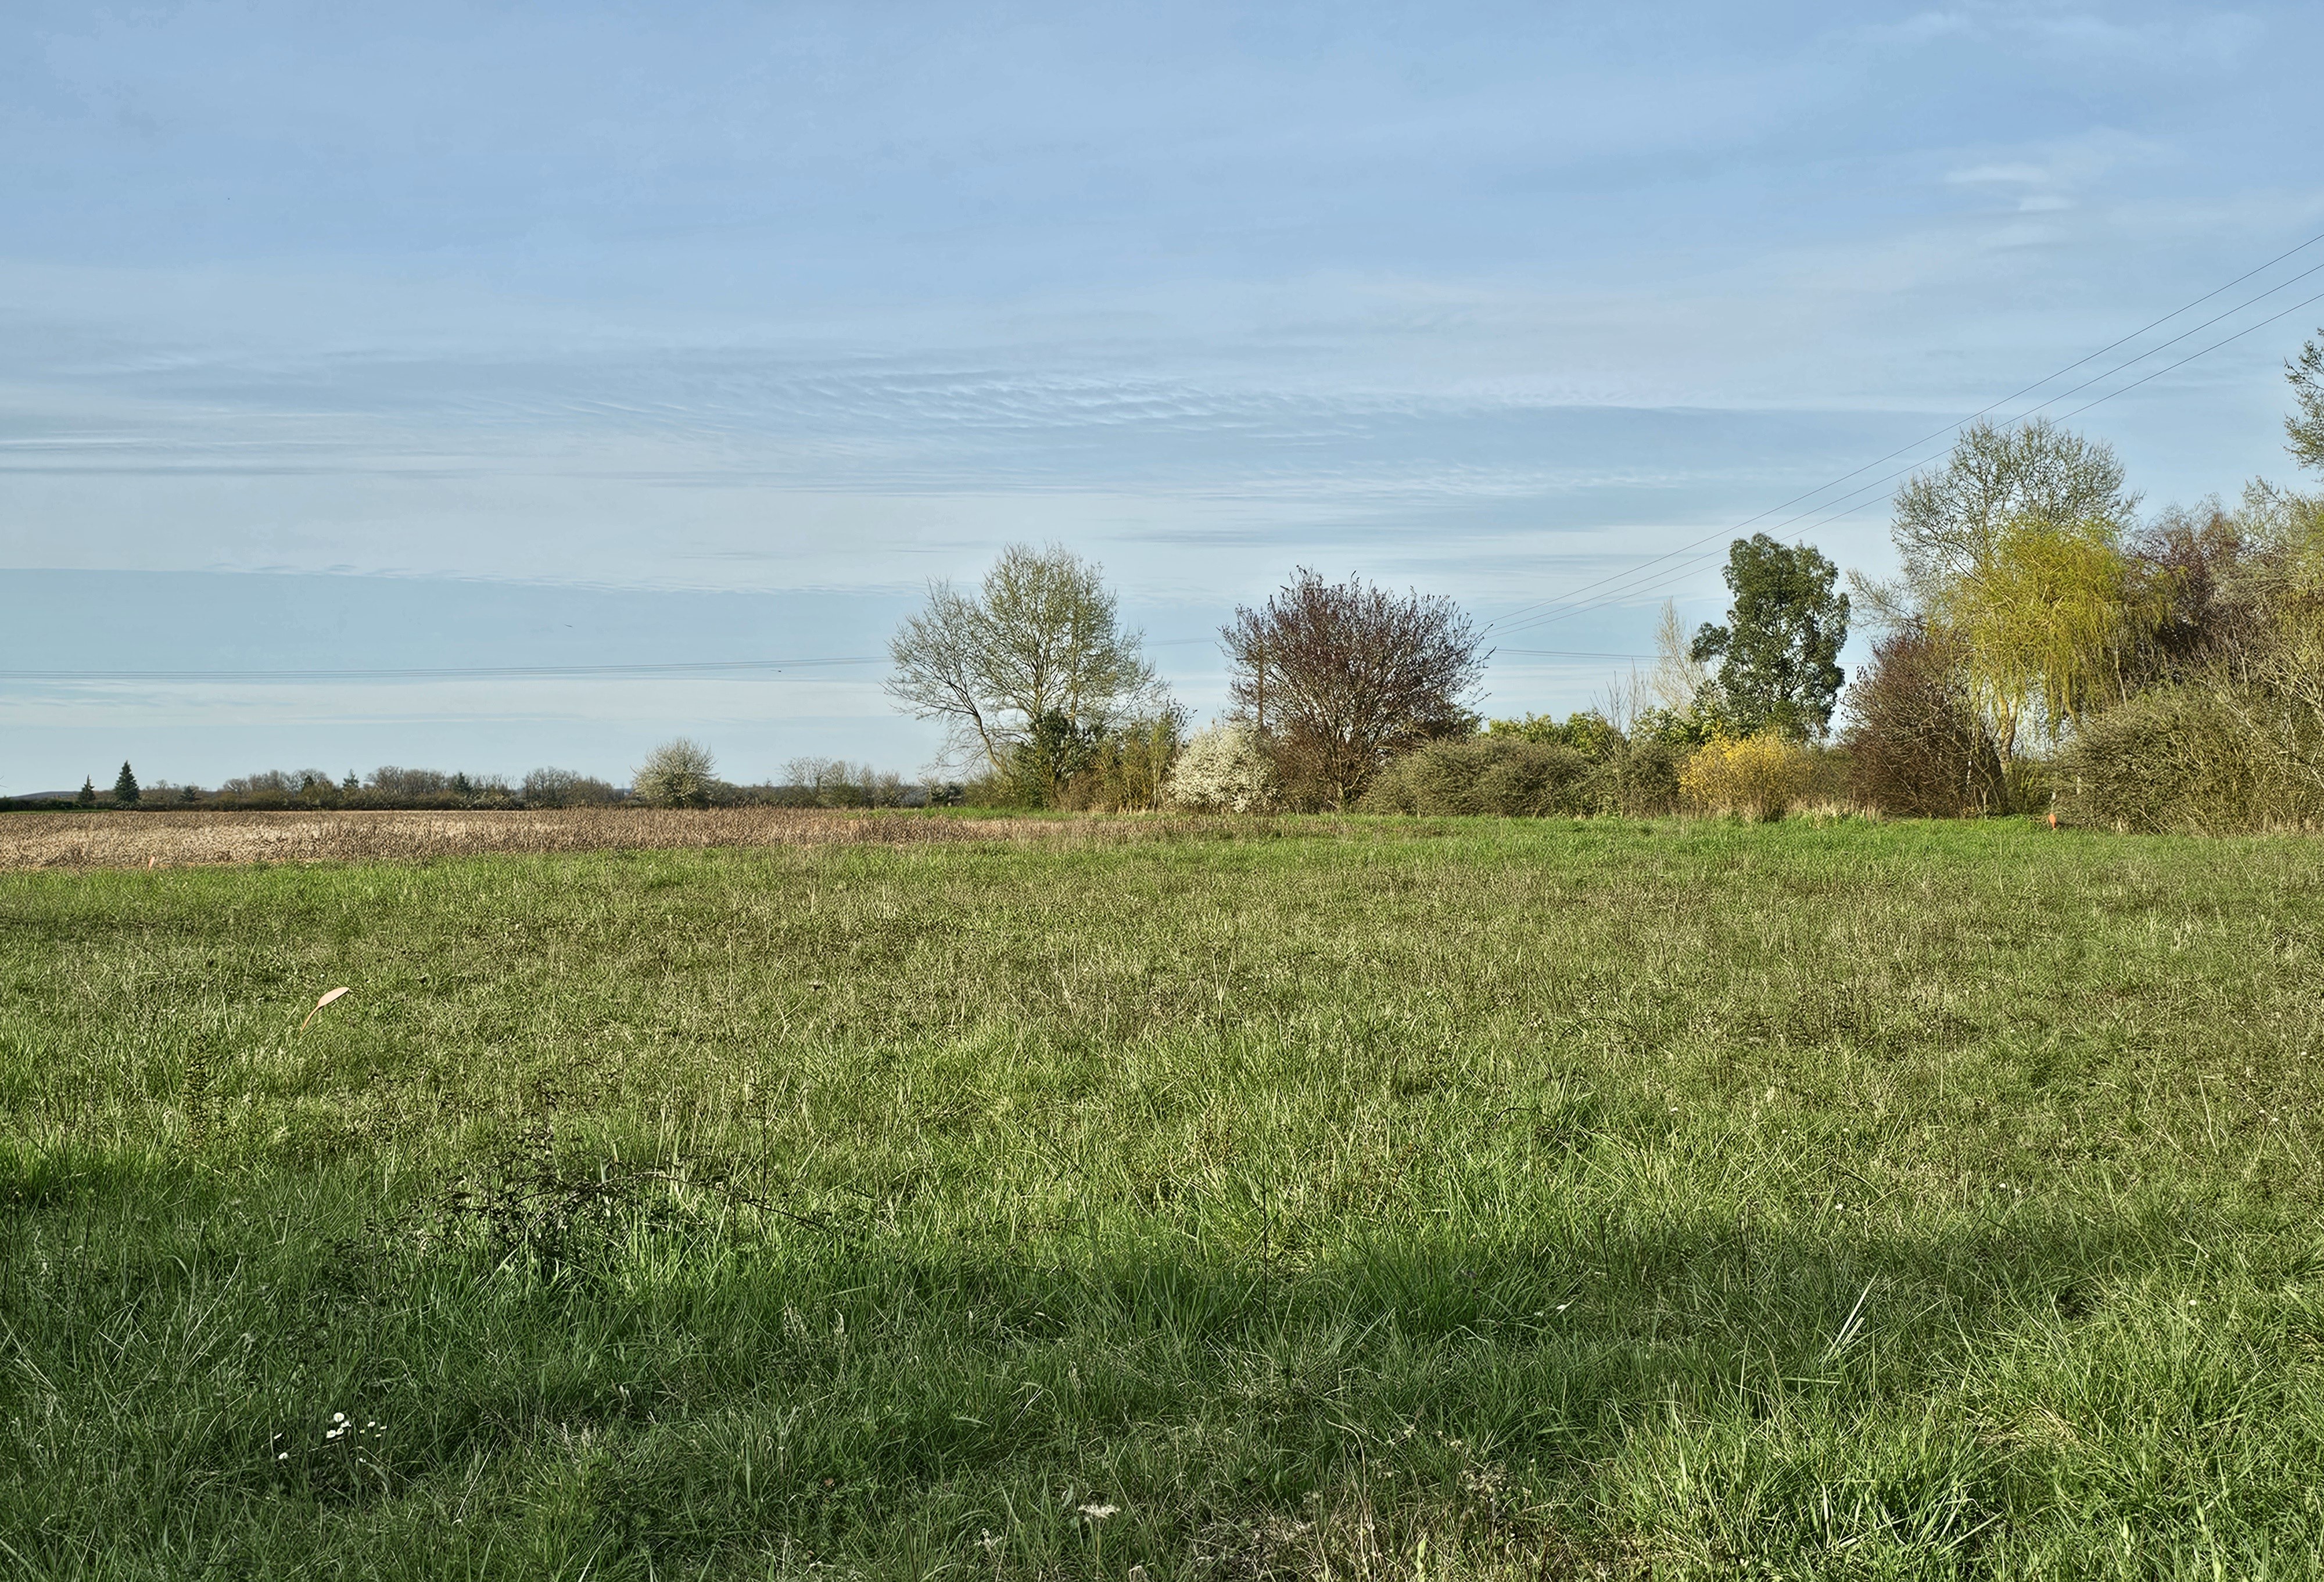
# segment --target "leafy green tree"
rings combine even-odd
[[[1038,716],[1011,755],[1009,777],[1020,798],[1036,806],[1056,806],[1065,785],[1095,760],[1102,738],[1061,710],[1050,710]]]
[[[129,762],[124,761],[117,776],[113,790],[113,800],[119,805],[134,805],[139,802],[142,794],[140,786]]]
[[[954,761],[982,761],[988,773],[1012,781],[1030,764],[1038,783],[1055,789],[1055,757],[1079,750],[1073,743],[1096,741],[1125,721],[1167,707],[1165,691],[1143,654],[1140,634],[1120,626],[1117,596],[1103,584],[1101,567],[1054,545],[1044,551],[1019,544],[1007,547],[973,594],[941,582],[931,584],[927,606],[907,621],[890,642],[889,694],[917,718],[942,722],[947,729],[946,758]]]
[[[2286,448],[2301,464],[2324,470],[2324,342],[2312,339],[2304,344],[2300,358],[2288,365],[2288,379],[2294,391],[2296,410],[2285,419],[2290,443]]]
[[[1698,630],[1690,651],[1695,661],[1720,660],[1714,684],[1722,710],[1740,734],[1751,737],[1770,730],[1794,740],[1825,734],[1845,676],[1836,658],[1846,640],[1849,616],[1849,595],[1836,592],[1837,567],[1813,547],[1786,546],[1763,533],[1733,542],[1724,575],[1733,601],[1726,625],[1705,625]]]

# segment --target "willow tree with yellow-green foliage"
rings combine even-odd
[[[2028,724],[2050,739],[2092,706],[2125,696],[2131,653],[2157,621],[2155,598],[2122,546],[2114,524],[2098,516],[2062,524],[2029,514],[2006,523],[1962,569],[1933,590],[1929,612],[1932,624],[1954,638],[1967,670],[1970,694],[2006,755],[2015,750]]]

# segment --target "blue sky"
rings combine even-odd
[[[1445,593],[1497,620],[1724,529],[1981,407],[2324,230],[2313,81],[2324,9],[2130,6],[592,5],[54,5],[18,0],[0,19],[0,670],[265,671],[872,657],[930,575],[973,576],[1007,540],[1059,541],[1102,561],[1198,714],[1221,701],[1215,626],[1302,563]],[[659,739],[696,733],[742,779],[813,752],[917,768],[936,739],[885,705],[875,664],[694,678],[0,682],[0,790],[48,789],[114,770],[206,783],[256,768],[417,763],[514,774],[549,761],[619,777]],[[2319,303],[2074,419],[2113,442],[2156,503],[2282,476],[2281,360],[2324,319]],[[1665,591],[1696,621],[1724,608],[1715,563],[1675,563],[1671,584],[1504,636],[1489,682],[1494,713],[1586,705],[1623,662],[1510,652],[1643,653]],[[1843,566],[1884,566],[1886,519],[1878,502],[1803,526]],[[2121,354],[2324,261],[2319,246]],[[2312,293],[2296,285],[2113,383]]]

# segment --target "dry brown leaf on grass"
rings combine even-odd
[[[303,1031],[325,1007],[350,991],[350,987],[343,986],[330,989],[319,997],[315,1006],[300,1026],[300,1030]]]

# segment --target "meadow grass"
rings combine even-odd
[[[2324,1051],[2324,844],[2058,834],[2021,825],[1283,822],[1070,843],[967,842],[467,857],[424,862],[0,875],[0,1570],[47,1577],[2294,1577],[2318,1574],[2324,1504],[2324,1266],[2316,1054]]]

